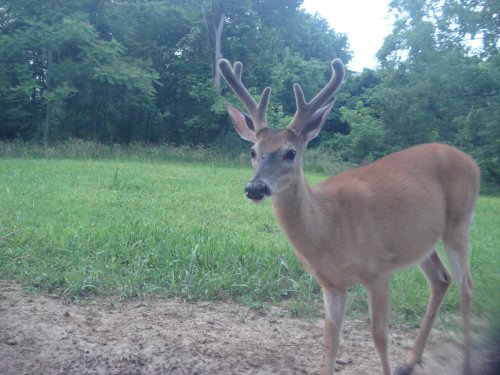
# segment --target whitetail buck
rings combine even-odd
[[[373,339],[381,360],[384,375],[391,373],[388,351],[388,285],[390,276],[393,272],[418,262],[430,286],[429,303],[414,347],[405,363],[394,374],[410,374],[415,366],[422,361],[422,353],[432,325],[450,283],[450,275],[436,252],[436,244],[442,239],[459,286],[461,311],[463,318],[465,346],[465,361],[464,374],[471,374],[470,354],[471,350],[470,328],[472,285],[469,268],[469,253],[468,246],[469,228],[479,188],[480,172],[474,161],[459,150],[442,144],[424,144],[394,153],[368,165],[332,177],[311,188],[304,178],[301,159],[308,143],[317,136],[334,103],[325,104],[340,85],[344,75],[344,66],[338,58],[332,61],[332,77],[326,86],[310,101],[306,102],[302,89],[297,83],[293,86],[297,108],[294,118],[286,128],[279,131],[272,130],[267,126],[266,111],[271,89],[265,88],[258,104],[252,97],[241,81],[242,63],[236,62],[233,68],[228,60],[220,59],[219,65],[222,75],[250,114],[243,113],[228,104],[227,108],[239,135],[244,139],[254,143],[250,153],[255,174],[245,187],[247,197],[257,202],[270,196],[275,215],[303,265],[315,277],[322,287],[325,309],[325,374],[333,374],[346,302],[346,288],[360,282],[368,291]]]

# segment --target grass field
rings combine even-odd
[[[75,298],[91,296],[114,295],[124,298],[149,294],[164,296],[174,295],[189,299],[224,299],[259,308],[268,302],[287,301],[292,314],[316,313],[322,310],[320,288],[300,266],[272,214],[270,203],[255,205],[243,197],[243,186],[252,173],[250,167],[224,166],[206,163],[162,161],[4,158],[0,162],[0,279],[18,280],[26,286]],[[472,232],[472,270],[475,283],[476,311],[483,314],[492,308],[492,300],[500,300],[500,198],[480,197]],[[392,285],[393,315],[396,320],[412,324],[422,316],[427,300],[426,282],[417,269],[412,270],[394,276]],[[351,290],[348,309],[364,313],[367,308],[363,290],[355,286]],[[457,312],[457,294],[454,286],[446,299],[444,310]],[[325,176],[311,173],[308,178],[313,184]]]

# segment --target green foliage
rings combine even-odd
[[[498,54],[479,64],[477,72],[478,77],[481,81],[477,83],[479,86],[470,111],[467,115],[457,120],[463,120],[463,134],[465,139],[465,143],[470,145],[469,151],[476,159],[479,163],[486,179],[500,186],[500,128],[498,120],[500,117],[500,54]]]
[[[293,83],[300,83],[306,97],[309,100],[318,93],[328,80],[331,74],[330,62],[326,63],[316,59],[305,60],[300,54],[285,49],[282,63],[271,70],[271,80],[276,83],[273,86],[273,100],[282,103],[284,111],[291,114],[295,113],[295,102],[293,90]]]
[[[396,19],[393,30],[386,39],[377,56],[382,67],[376,71],[379,82],[361,93],[360,97],[363,107],[369,108],[369,118],[351,116],[350,125],[354,130],[353,123],[363,124],[369,119],[376,121],[375,128],[384,130],[382,154],[423,142],[442,142],[458,146],[475,157],[481,167],[485,181],[500,184],[498,165],[500,159],[498,115],[500,108],[500,83],[497,35],[493,36],[498,24],[485,22],[486,14],[495,13],[488,1],[477,2],[461,1],[445,1],[443,6],[438,0],[405,1],[395,0],[390,3]],[[472,49],[468,43],[469,37],[481,34],[486,38],[482,50]],[[357,155],[352,153],[349,157],[356,161]],[[345,148],[342,155],[349,155]]]
[[[482,42],[481,56],[484,57],[498,54],[499,41],[500,37],[500,21],[498,15],[500,9],[500,5],[497,0],[445,0],[442,11],[443,15],[440,24],[443,33],[446,34],[446,38],[458,43],[465,44],[467,39],[478,40]]]
[[[273,68],[285,54],[287,48],[303,60],[320,59],[325,67],[333,55],[341,56],[347,61],[349,57],[346,38],[333,32],[324,20],[308,15],[299,9],[301,1],[293,0],[271,1],[160,1],[156,0],[136,1],[85,0],[80,2],[8,0],[2,6],[0,55],[3,63],[0,72],[0,138],[13,139],[17,137],[27,140],[60,141],[73,137],[113,142],[149,141],[182,144],[209,144],[226,132],[230,125],[225,112],[220,110],[220,88],[214,87],[216,63],[213,59],[215,44],[213,30],[222,18],[223,23],[222,46],[226,57],[244,62],[249,86],[260,92],[263,85],[275,85],[269,79]],[[275,116],[280,122],[291,115],[292,109],[276,106]],[[306,24],[310,34],[291,29],[298,24]],[[309,43],[313,32],[315,43]]]
[[[345,135],[338,134],[331,142],[334,149],[337,150],[342,159],[356,162],[357,163],[364,163],[373,161],[379,158],[386,150],[384,142],[385,131],[382,123],[373,116],[370,109],[365,107],[359,102],[357,108],[353,110],[345,108],[341,109],[342,117],[350,126],[350,133]]]
[[[113,38],[107,39],[101,38],[95,24],[91,23],[90,4],[86,2],[79,3],[69,2],[60,7],[50,1],[36,2],[24,2],[6,2],[7,14],[11,17],[11,21],[2,31],[2,55],[6,57],[8,74],[17,76],[18,71],[24,72],[22,84],[15,87],[24,93],[23,101],[31,101],[33,127],[39,127],[40,122],[44,121],[43,140],[47,140],[52,129],[60,139],[76,130],[67,128],[66,124],[85,107],[87,112],[88,134],[96,138],[98,117],[103,116],[110,105],[115,104],[110,98],[118,96],[125,107],[141,106],[146,109],[151,107],[155,92],[153,84],[159,76],[149,68],[147,63],[125,55],[125,47]],[[71,121],[73,127],[79,124],[75,121]]]

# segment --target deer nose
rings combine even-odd
[[[246,194],[247,198],[254,200],[260,200],[270,195],[270,191],[268,187],[265,183],[261,182],[250,182],[246,184],[245,189]]]

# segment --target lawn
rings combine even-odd
[[[92,296],[113,295],[125,298],[144,295],[177,296],[188,299],[223,299],[257,307],[286,300],[293,315],[321,311],[321,296],[319,287],[301,267],[275,221],[269,202],[257,205],[244,198],[243,186],[251,174],[251,168],[191,162],[125,160],[104,160],[21,158],[2,158],[0,162],[0,279],[18,280],[25,286],[77,299]],[[491,300],[499,300],[500,244],[500,198],[484,196],[480,198],[472,231],[472,269],[475,285],[476,311],[482,313],[491,308]],[[413,324],[422,315],[427,301],[427,283],[416,268],[395,276],[392,283],[393,317]],[[351,311],[366,312],[366,301],[362,288],[353,287],[350,294],[349,307]],[[445,300],[444,310],[457,312],[457,295],[454,287]],[[322,174],[311,174],[307,176],[312,183],[324,178]]]

